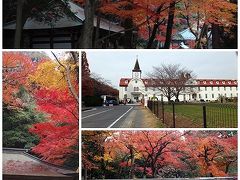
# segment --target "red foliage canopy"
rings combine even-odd
[[[37,63],[34,63],[30,57],[22,53],[16,52],[3,52],[3,102],[7,105],[12,108],[21,106],[21,100],[16,98],[16,96],[15,96],[18,91],[20,86],[23,86],[28,89],[30,87],[28,83],[27,82],[28,76],[33,73],[36,69]]]
[[[36,124],[29,131],[36,134],[40,137],[40,143],[32,149],[33,152],[40,155],[45,160],[52,163],[57,164],[62,164],[70,157],[79,153],[77,149],[78,145],[79,132],[78,127],[79,122],[78,121],[79,114],[78,113],[78,105],[76,101],[70,94],[67,90],[61,92],[57,90],[47,89],[42,89],[36,92],[35,97],[37,101],[38,109],[39,110],[48,114],[48,121]]]

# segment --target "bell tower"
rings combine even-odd
[[[137,57],[134,68],[132,71],[132,78],[135,79],[141,79],[141,71],[138,60],[138,57]]]

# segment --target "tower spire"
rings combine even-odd
[[[136,60],[135,65],[133,71],[134,72],[141,72],[141,71],[138,60],[138,54]]]

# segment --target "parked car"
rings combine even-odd
[[[108,100],[110,101],[106,101],[105,104],[107,106],[115,105],[119,105],[118,101],[116,100]]]

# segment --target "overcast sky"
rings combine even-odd
[[[107,51],[103,51],[86,50],[87,56],[91,73],[95,73],[98,74],[105,79],[110,81],[117,88],[121,77],[131,78],[132,74],[131,74],[135,64],[136,58],[138,55],[139,64],[142,71],[142,77],[144,78],[148,72],[151,72],[153,66],[160,66],[162,63],[167,64],[178,64],[189,69],[193,71],[197,78],[230,79],[237,79],[237,56],[236,52],[224,51],[203,51],[194,51],[189,52],[185,51],[144,51],[140,50],[120,51],[112,51],[114,50]]]

